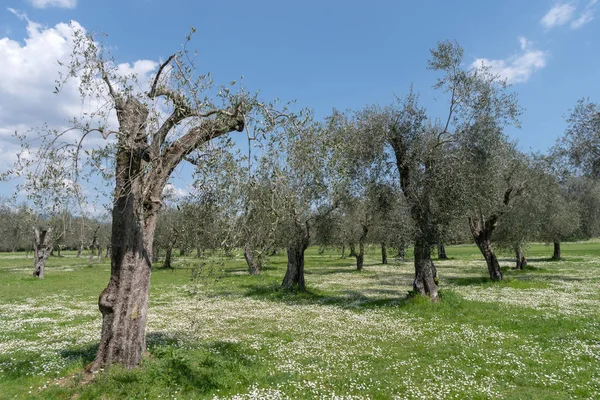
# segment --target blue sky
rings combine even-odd
[[[397,95],[406,94],[412,82],[432,117],[441,116],[447,100],[430,89],[437,76],[426,68],[429,51],[440,40],[457,40],[465,49],[464,66],[483,60],[512,81],[524,110],[521,130],[510,129],[510,135],[519,141],[522,150],[545,150],[563,133],[565,126],[563,117],[579,98],[588,97],[599,102],[600,84],[600,2],[596,0],[552,1],[541,0],[467,1],[312,1],[234,1],[220,2],[137,0],[4,0],[5,8],[0,10],[0,70],[21,70],[19,63],[42,71],[35,80],[0,74],[0,145],[5,154],[15,150],[6,137],[16,129],[24,129],[45,115],[54,115],[51,109],[43,110],[45,104],[63,100],[30,101],[47,87],[51,93],[57,68],[44,46],[26,48],[33,40],[26,27],[34,22],[39,33],[73,19],[89,31],[105,33],[117,61],[133,63],[137,60],[163,60],[181,45],[191,26],[198,28],[192,44],[199,54],[200,70],[212,72],[216,82],[226,83],[243,75],[245,86],[252,90],[260,90],[264,99],[297,100],[299,106],[313,108],[318,116],[324,116],[333,109],[359,108],[370,103],[388,104]],[[1,59],[19,52],[25,54],[7,66]],[[5,104],[13,108],[8,119]]]

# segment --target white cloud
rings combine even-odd
[[[38,8],[48,8],[52,7],[65,8],[76,8],[78,0],[29,0],[33,7]]]
[[[586,6],[580,16],[576,19],[571,22],[571,29],[578,29],[582,27],[590,22],[594,20],[595,16],[596,8],[596,4],[599,0],[591,0]]]
[[[599,0],[590,0],[581,11],[577,14],[577,8],[573,2],[555,4],[544,16],[539,22],[548,30],[552,28],[569,24],[572,29],[578,29],[595,19],[596,5]]]
[[[489,68],[491,72],[499,75],[510,83],[522,83],[527,81],[535,71],[544,68],[546,65],[548,53],[544,51],[531,48],[530,42],[524,37],[519,37],[521,51],[518,53],[506,59],[496,59],[478,58],[470,65],[474,68],[479,68],[484,67]]]
[[[16,160],[16,154],[20,148],[20,144],[13,136],[16,131],[22,134],[29,132],[28,136],[33,136],[36,128],[47,126],[61,130],[68,126],[68,121],[94,111],[107,101],[102,98],[93,98],[83,102],[79,92],[79,80],[73,77],[62,87],[59,94],[54,94],[57,79],[62,68],[59,62],[68,64],[73,50],[74,30],[86,30],[78,23],[73,20],[70,24],[60,23],[52,27],[45,27],[28,19],[26,15],[10,8],[11,12],[27,23],[27,36],[20,41],[7,37],[0,37],[0,113],[0,147],[3,156],[0,160],[0,173],[10,169]],[[120,72],[138,74],[143,86],[158,63],[141,59],[130,64],[125,63],[116,67]],[[94,147],[105,143],[101,136],[93,134],[86,138],[87,145]],[[62,136],[64,140],[73,143],[81,136],[80,132],[74,130]],[[116,119],[113,112],[108,122],[110,128],[116,127]]]
[[[550,29],[557,26],[561,26],[567,24],[573,17],[574,13],[576,9],[572,3],[566,3],[562,4],[557,4],[552,7],[542,18],[540,22],[546,29]]]

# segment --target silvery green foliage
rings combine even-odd
[[[102,37],[80,30],[74,30],[72,39],[73,51],[70,62],[62,64],[63,70],[56,82],[56,95],[69,85],[76,85],[81,96],[82,113],[65,122],[65,127],[44,126],[29,132],[16,134],[23,145],[15,168],[6,175],[21,177],[22,181],[19,190],[26,192],[32,202],[43,209],[64,209],[67,204],[80,206],[82,210],[89,201],[106,201],[114,187],[114,157],[118,140],[125,133],[118,131],[115,110],[115,99],[135,99],[151,112],[143,128],[147,133],[148,145],[143,156],[147,160],[170,156],[168,150],[191,129],[221,115],[243,115],[248,132],[255,137],[262,136],[273,128],[286,113],[286,107],[276,111],[272,103],[259,102],[256,96],[247,92],[235,81],[219,86],[215,85],[210,74],[198,74],[195,64],[196,53],[188,49],[191,33],[179,51],[169,57],[161,64],[156,64],[151,76],[139,76],[129,73],[122,73],[118,63],[111,57]],[[201,149],[192,151],[186,159],[195,159],[203,154]],[[143,173],[152,176],[153,164]]]
[[[592,102],[588,99],[580,99],[567,118],[567,129],[564,136],[558,142],[556,152],[565,156],[576,174],[580,173],[595,178],[600,178],[600,106],[596,103]]]

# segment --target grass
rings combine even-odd
[[[352,259],[342,259],[333,251],[320,255],[315,247],[308,250],[306,257],[308,293],[290,293],[278,289],[285,270],[285,255],[273,256],[262,276],[247,276],[243,258],[199,260],[190,258],[176,258],[175,269],[153,271],[148,326],[148,353],[140,369],[127,371],[116,367],[96,375],[91,381],[81,373],[96,353],[101,321],[96,298],[108,281],[110,267],[106,262],[89,267],[86,259],[77,259],[71,254],[49,260],[44,281],[31,277],[31,262],[21,254],[0,254],[0,398],[85,399],[174,399],[335,398],[339,399],[378,398],[544,399],[599,398],[600,390],[600,242],[563,244],[564,261],[551,261],[552,246],[534,245],[527,248],[531,266],[524,271],[513,271],[509,253],[500,255],[506,281],[492,283],[486,276],[486,268],[475,246],[448,246],[450,260],[437,262],[442,300],[437,304],[418,297],[407,297],[413,277],[410,261],[379,265],[377,248],[370,249],[364,273],[355,272]]]

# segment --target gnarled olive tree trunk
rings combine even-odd
[[[499,263],[492,246],[491,238],[496,226],[497,216],[493,215],[489,219],[481,218],[469,218],[469,224],[471,232],[477,246],[480,250],[486,262],[490,278],[495,281],[501,281],[503,278]]]
[[[425,238],[417,238],[414,247],[414,252],[415,278],[413,282],[413,290],[418,293],[424,295],[428,295],[433,299],[438,299],[437,270],[431,258],[431,252],[432,244]]]
[[[175,93],[160,84],[159,74],[172,59],[173,55],[159,68],[153,87],[147,95],[151,99],[165,97],[174,103],[175,110],[155,132],[147,132],[147,123],[150,113],[148,106],[133,96],[120,94],[113,89],[107,76],[103,76],[115,105],[119,126],[118,140],[115,161],[116,166],[114,199],[112,215],[111,253],[111,273],[109,283],[99,296],[99,308],[103,316],[101,337],[96,358],[88,367],[87,371],[95,371],[113,364],[120,364],[127,368],[138,367],[146,347],[146,325],[154,236],[158,214],[161,208],[163,190],[171,174],[181,161],[201,144],[234,130],[240,131],[244,130],[244,120],[239,108],[227,111],[217,110],[202,115],[190,106],[180,93]],[[179,123],[192,115],[203,119],[173,142],[166,141],[167,134]]]
[[[305,263],[304,256],[305,251],[308,247],[310,239],[310,232],[308,222],[303,225],[297,220],[295,223],[295,233],[294,237],[287,247],[287,254],[288,260],[286,273],[281,286],[285,289],[296,289],[300,291],[305,291],[306,289],[305,285],[304,268]]]
[[[43,279],[46,262],[50,254],[52,247],[51,228],[43,229],[38,229],[37,226],[34,230],[35,235],[34,250],[34,269],[33,276]]]

